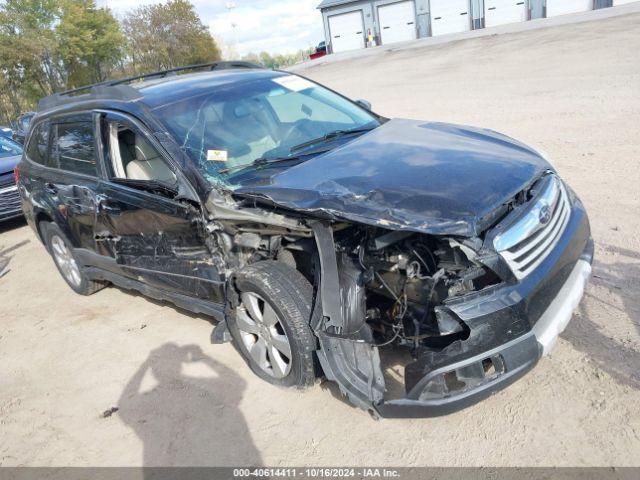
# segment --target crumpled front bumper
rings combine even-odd
[[[451,306],[451,310],[470,327],[471,333],[467,340],[456,342],[443,351],[426,353],[414,363],[407,366],[405,372],[407,395],[405,399],[383,401],[373,407],[381,417],[401,418],[416,417],[431,417],[449,414],[474,404],[513,383],[534,367],[543,356],[549,353],[568,324],[582,297],[590,277],[594,251],[588,219],[579,201],[572,211],[572,220],[560,245],[535,274],[516,285],[499,289],[487,296]]]
[[[492,394],[510,385],[534,367],[542,356],[548,354],[553,347],[559,335],[564,331],[580,301],[591,274],[591,264],[584,260],[579,260],[569,278],[557,296],[534,327],[532,331],[499,347],[433,371],[422,379],[413,389],[406,399],[384,402],[375,408],[382,417],[429,417],[449,414],[474,404],[488,397]],[[479,373],[475,386],[458,394],[438,399],[421,399],[420,397],[429,384],[454,371],[461,372],[460,378],[473,373],[473,369]],[[496,358],[500,363],[500,372],[484,378],[485,369],[481,367],[489,358],[495,370]]]

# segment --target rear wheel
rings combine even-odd
[[[105,282],[94,281],[87,278],[83,271],[74,254],[70,243],[67,238],[61,230],[55,223],[40,223],[40,228],[44,235],[48,249],[60,273],[69,286],[77,293],[83,295],[90,295],[100,290],[106,286]]]
[[[235,285],[239,293],[239,303],[228,315],[228,325],[236,347],[255,374],[273,384],[285,387],[305,388],[313,384],[315,378],[313,354],[317,343],[309,325],[311,315],[312,287],[298,271],[283,263],[274,261],[264,261],[247,268],[237,274]]]

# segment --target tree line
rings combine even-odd
[[[188,0],[168,0],[164,3],[143,6],[129,10],[120,20],[107,8],[98,8],[94,0],[0,0],[0,124],[7,125],[21,113],[35,109],[37,100],[53,93],[103,81],[188,65],[221,60],[223,48],[227,58],[240,58],[233,46],[225,45],[221,39],[215,40]],[[308,59],[312,48],[288,54],[250,53],[240,59],[275,69],[284,68]]]
[[[221,59],[220,49],[195,11],[194,6],[186,0],[169,0],[165,3],[138,7],[131,10],[118,20],[108,8],[98,8],[94,0],[4,0],[0,5],[0,123],[5,124],[14,119],[22,112],[34,109],[38,99],[56,92],[106,80],[193,64],[212,62]]]

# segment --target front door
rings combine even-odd
[[[122,115],[109,113],[102,116],[100,125],[107,179],[99,188],[96,238],[100,255],[113,259],[113,263],[124,275],[163,290],[221,303],[223,290],[219,272],[205,243],[204,225],[199,207],[195,202],[185,200],[178,192],[186,186],[185,181],[169,160],[159,143],[134,120]]]

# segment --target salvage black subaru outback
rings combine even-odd
[[[441,123],[384,118],[372,112],[367,101],[354,102],[301,76],[268,70],[236,61],[184,68],[108,82],[42,99],[17,173],[24,213],[72,290],[87,296],[111,283],[218,319],[212,342],[232,341],[253,371],[264,380],[283,387],[309,388],[321,374],[334,382],[352,403],[384,418],[444,415],[479,401],[523,376],[550,350],[579,303],[591,271],[593,249],[588,218],[581,202],[539,152],[496,132]],[[394,395],[384,386],[391,366],[404,372],[404,392]]]

